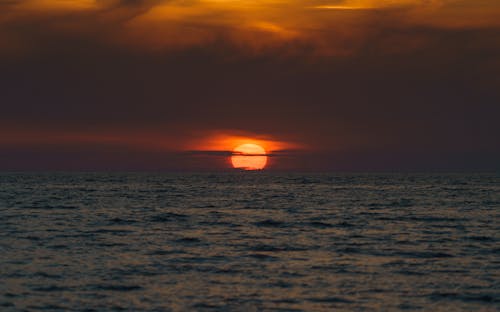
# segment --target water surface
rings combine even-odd
[[[108,174],[96,173],[74,174],[0,174],[0,310],[99,311],[103,310],[230,311],[328,311],[333,309],[355,311],[396,310],[453,311],[499,311],[500,305],[500,176],[496,174],[438,174],[280,175],[260,173],[229,174]]]

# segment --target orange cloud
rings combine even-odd
[[[92,9],[96,9],[100,7],[99,1],[93,0],[27,0],[16,2],[13,6],[14,9],[20,11],[38,11],[42,12],[55,11],[78,11]]]
[[[366,40],[372,39],[377,31],[425,26],[443,28],[489,28],[500,27],[500,2],[493,0],[328,0],[296,0],[292,1],[276,0],[195,0],[187,2],[179,0],[137,1],[133,2],[116,0],[16,0],[0,6],[0,25],[12,23],[16,25],[36,16],[67,15],[71,18],[52,19],[43,25],[50,32],[91,32],[107,43],[131,46],[138,49],[154,50],[183,49],[198,46],[210,46],[222,43],[233,46],[247,53],[256,53],[276,49],[293,51],[296,46],[298,51],[308,50],[317,55],[341,55],[354,53],[363,47]],[[7,49],[11,40],[21,47],[23,38],[16,38],[16,28],[7,28],[0,35],[8,40],[0,41],[0,49]],[[407,44],[402,37],[402,46],[414,46],[415,42],[425,41],[411,39]],[[28,41],[32,38],[27,34],[24,40]]]

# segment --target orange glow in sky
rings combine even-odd
[[[249,143],[247,144],[243,144],[237,147],[233,151],[234,155],[230,157],[233,167],[237,169],[252,170],[260,170],[264,169],[267,163],[267,159],[266,152],[261,146],[254,144]],[[262,154],[264,156],[258,156]]]
[[[193,140],[183,148],[187,150],[210,151],[233,151],[242,144],[254,144],[263,148],[268,154],[272,154],[274,152],[282,150],[297,149],[304,148],[300,144],[278,140],[272,138],[259,136],[251,133],[247,133],[239,135],[228,134],[221,132],[214,133],[198,140]]]
[[[221,152],[221,155],[230,155],[227,165],[235,168],[247,170],[256,170],[263,169],[270,166],[270,161],[269,156],[282,156],[288,153],[309,148],[305,145],[288,141],[277,140],[268,136],[264,136],[252,133],[246,133],[240,132],[230,135],[231,131],[222,131],[213,133],[203,138],[189,142],[184,148],[186,150],[201,152]],[[273,164],[280,161],[280,157],[273,157]]]

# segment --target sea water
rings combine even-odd
[[[404,310],[443,311],[498,311],[500,306],[500,174],[274,174],[262,172],[240,172],[235,174],[63,173],[0,173],[0,310],[98,311],[117,310],[187,311],[379,311]]]

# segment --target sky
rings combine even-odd
[[[114,170],[215,171],[231,170],[229,155],[238,144],[259,143],[269,155],[267,171],[469,171],[500,170],[500,2],[496,0],[200,0],[0,0],[0,170]]]

